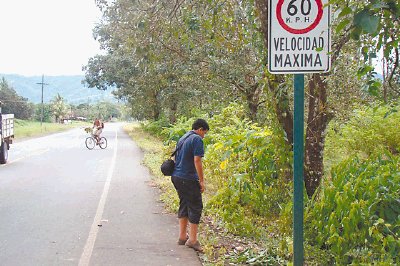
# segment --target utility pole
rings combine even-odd
[[[44,83],[44,75],[42,75],[42,81],[41,83],[37,83],[35,84],[41,85],[41,128],[42,126],[43,120],[44,110],[43,95],[44,85],[50,85],[46,83]]]

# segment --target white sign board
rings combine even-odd
[[[329,0],[269,0],[269,36],[268,59],[268,71],[274,74],[297,73],[307,73],[328,72],[331,66],[330,59],[330,48],[331,44],[330,27],[330,8],[327,4]]]

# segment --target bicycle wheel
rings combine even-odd
[[[94,138],[92,137],[87,137],[85,141],[86,147],[90,150],[92,150],[95,146],[96,142]]]
[[[99,145],[101,149],[105,149],[107,146],[107,139],[105,137],[101,137],[99,143]]]

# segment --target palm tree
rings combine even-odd
[[[56,122],[60,122],[61,118],[63,118],[67,113],[67,106],[63,98],[60,94],[57,94],[53,100],[50,102],[52,102],[51,107],[52,105],[52,110],[55,117]]]

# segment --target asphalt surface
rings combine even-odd
[[[14,143],[9,152],[9,163],[0,167],[0,265],[192,265],[201,265],[196,252],[189,248],[177,245],[178,225],[176,215],[167,214],[159,198],[158,189],[151,185],[151,176],[147,168],[140,164],[144,154],[121,128],[121,124],[107,123],[103,132],[108,141],[108,147],[102,151],[98,146],[93,150],[88,150],[84,143],[87,134],[81,128],[44,137],[31,139]]]

